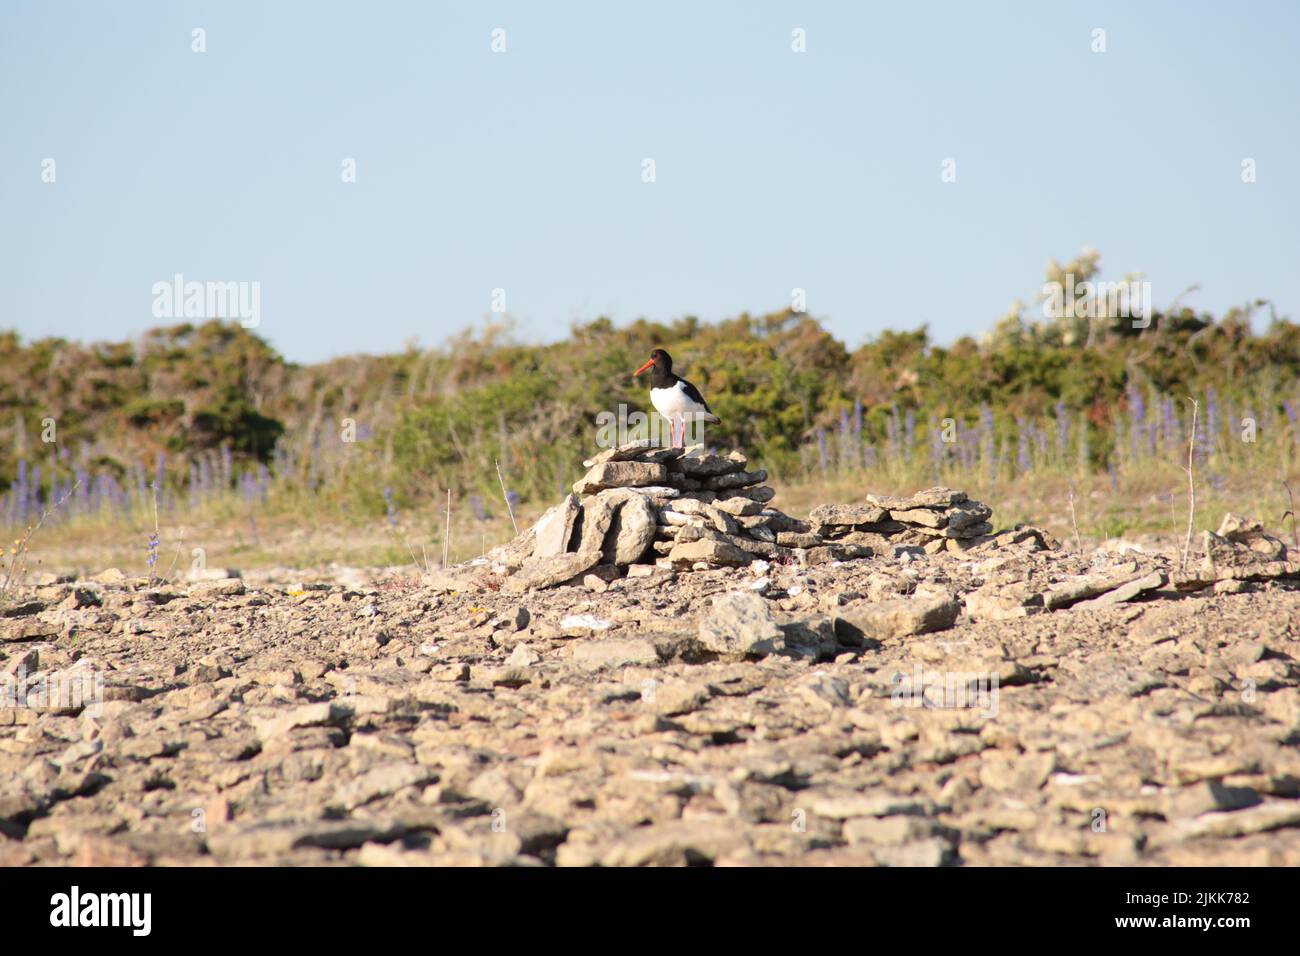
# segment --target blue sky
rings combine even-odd
[[[808,309],[852,346],[883,329],[928,326],[940,342],[990,328],[1015,297],[1032,298],[1049,258],[1069,259],[1087,245],[1101,250],[1104,278],[1145,272],[1157,307],[1199,282],[1187,303],[1216,312],[1258,296],[1300,319],[1300,69],[1292,47],[1300,26],[1297,3],[546,3],[4,2],[0,8],[0,328],[87,340],[124,339],[154,325],[152,285],[181,273],[189,280],[260,282],[262,334],[293,361],[432,344],[487,319],[497,287],[524,340],[557,339],[573,320],[727,316],[785,308],[795,287],[806,289]],[[1241,182],[1241,161],[1255,159],[1258,182]],[[806,30],[807,53],[791,52],[793,29]],[[940,181],[944,159],[956,159],[957,182]],[[1106,30],[1106,53],[1091,52],[1093,29]],[[356,183],[341,181],[343,159],[356,159]],[[191,52],[194,28],[206,30],[206,53]],[[491,52],[493,29],[505,29],[506,53]],[[44,159],[55,159],[56,182],[40,181]],[[656,182],[642,182],[642,159],[655,160]]]

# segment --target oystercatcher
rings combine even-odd
[[[649,360],[634,373],[638,376],[653,367],[650,392],[652,403],[660,415],[671,423],[673,447],[677,447],[677,426],[681,428],[681,440],[684,447],[687,420],[719,423],[720,419],[710,410],[705,400],[696,386],[674,374],[672,370],[672,358],[665,350],[656,348],[652,352]]]

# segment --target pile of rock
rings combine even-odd
[[[1224,518],[1216,534],[1208,531],[1203,532],[1200,565],[1172,575],[1172,582],[1179,591],[1193,591],[1211,587],[1221,593],[1233,593],[1247,589],[1249,583],[1300,577],[1300,564],[1296,551],[1289,549],[1282,540],[1265,531],[1260,521],[1229,513]]]
[[[892,554],[897,546],[916,546],[929,555],[945,551],[962,552],[985,545],[996,547],[1018,545],[1033,550],[1055,550],[1060,546],[1049,532],[1021,525],[995,534],[991,523],[992,509],[981,502],[970,500],[964,492],[941,487],[932,487],[908,497],[868,494],[861,505],[828,504],[815,508],[810,515],[812,535],[827,543],[871,548],[878,553]]]
[[[776,492],[768,485],[765,469],[747,470],[748,461],[742,453],[711,454],[698,445],[688,449],[659,447],[648,440],[608,449],[583,463],[588,471],[573,487],[573,493],[547,512],[532,529],[504,551],[527,555],[505,586],[512,590],[528,590],[560,583],[591,573],[611,577],[625,573],[652,573],[655,567],[681,571],[747,565],[756,560],[791,560],[799,548],[807,563],[872,555],[871,549],[851,543],[827,545],[808,525],[770,506]]]
[[[764,469],[747,470],[748,460],[738,451],[715,455],[696,445],[689,449],[662,448],[647,440],[608,449],[583,463],[588,470],[567,496],[523,535],[488,555],[488,560],[507,575],[502,587],[519,592],[585,580],[593,574],[607,582],[623,575],[653,574],[656,568],[682,571],[744,566],[758,560],[793,562],[808,566],[880,555],[891,557],[912,546],[927,553],[967,550],[990,542],[995,546],[1018,544],[1034,550],[1060,547],[1047,532],[1024,526],[994,534],[989,507],[948,488],[930,488],[908,498],[868,495],[861,505],[823,505],[813,510],[809,523],[787,515],[770,505],[775,495]]]

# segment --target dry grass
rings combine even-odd
[[[440,554],[445,539],[452,564],[468,560],[513,537],[512,516],[502,508],[480,522],[463,506],[452,505],[448,529],[446,500],[430,501],[423,510],[405,512],[395,530],[380,520],[360,524],[341,514],[258,513],[255,517],[218,512],[206,522],[191,515],[161,521],[161,553],[170,566],[179,547],[176,574],[185,574],[195,560],[198,548],[207,567],[324,569],[332,566],[421,566],[421,556]],[[1186,475],[1181,465],[1157,463],[1128,473],[1078,475],[1054,472],[993,481],[977,475],[949,476],[942,480],[993,507],[996,528],[1027,522],[1047,529],[1063,542],[1075,540],[1070,497],[1074,491],[1074,515],[1085,546],[1121,537],[1163,547],[1179,545],[1186,527]],[[29,554],[30,572],[90,574],[114,566],[129,574],[147,575],[148,539],[153,523],[151,514],[134,522],[82,521],[67,525],[47,525]],[[1226,512],[1255,516],[1281,535],[1289,502],[1283,481],[1295,481],[1296,475],[1267,475],[1243,470],[1227,473],[1217,485],[1198,480],[1196,529],[1216,528]],[[934,483],[933,476],[894,477],[883,473],[861,472],[787,484],[773,479],[778,494],[773,504],[790,515],[804,516],[819,503],[860,501],[867,493],[906,494]],[[514,518],[522,530],[536,521],[548,503],[523,504]]]

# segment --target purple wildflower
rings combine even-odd
[[[1057,431],[1057,454],[1059,459],[1063,461],[1066,456],[1069,443],[1069,421],[1067,408],[1064,402],[1058,401],[1054,408]]]
[[[1028,442],[1029,437],[1025,420],[1020,417],[1016,418],[1018,438],[1017,463],[1018,472],[1022,474],[1029,472],[1031,466]]]

